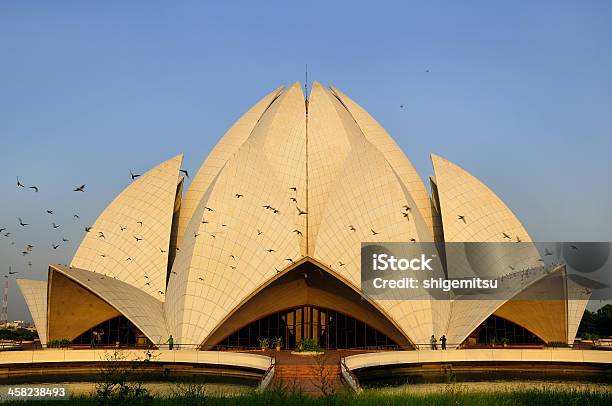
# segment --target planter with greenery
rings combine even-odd
[[[54,339],[56,340],[52,340],[48,341],[47,346],[49,348],[70,348],[71,344],[71,341],[67,339],[63,339],[59,340],[60,339]]]
[[[273,340],[273,344],[277,351],[280,351],[283,344],[283,340],[282,337],[275,337]]]
[[[317,342],[312,339],[302,339],[298,344],[297,348],[291,354],[304,355],[320,355],[324,353],[324,350],[319,346]]]
[[[270,343],[268,338],[260,338],[259,337],[258,342],[262,352],[269,348],[269,345]]]

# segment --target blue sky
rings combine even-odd
[[[0,266],[5,274],[10,264],[20,277],[45,278],[47,263],[68,263],[84,231],[111,199],[129,183],[129,168],[140,172],[178,153],[185,153],[184,167],[194,173],[221,135],[252,103],[277,86],[304,79],[304,65],[309,64],[309,78],[338,87],[368,109],[397,141],[425,179],[432,172],[428,154],[435,153],[458,163],[489,185],[513,209],[537,241],[612,240],[612,158],[612,1],[419,2],[289,1],[233,2],[131,2],[5,1],[0,6],[0,129],[2,169],[0,173],[0,228],[7,227],[14,235],[0,238]],[[10,283],[10,318],[30,318],[13,279]],[[17,174],[28,185],[40,186],[40,193],[15,188]],[[32,254],[24,258],[19,253],[28,242],[36,246]],[[50,245],[64,237],[72,240],[54,251]],[[87,194],[75,194],[70,190],[87,182]],[[33,224],[26,231],[17,224],[17,216]],[[47,208],[57,211],[53,218],[43,213]],[[62,225],[58,230],[51,229],[52,220]]]

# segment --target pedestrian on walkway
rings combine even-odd
[[[430,341],[432,351],[433,350],[437,350],[437,338],[436,340],[435,335],[432,334]]]
[[[442,350],[446,350],[446,344],[447,340],[445,336],[446,335],[442,335],[441,339],[440,337],[441,346]]]
[[[174,344],[174,340],[172,335],[170,335],[167,341],[169,350],[173,350]]]

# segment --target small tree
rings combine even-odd
[[[324,397],[329,398],[334,396],[336,392],[334,383],[336,378],[333,374],[331,370],[328,366],[328,356],[324,353],[315,356],[315,363],[313,367],[315,374],[313,385],[319,390]]]

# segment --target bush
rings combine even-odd
[[[47,347],[50,348],[69,348],[71,345],[71,341],[67,339],[60,339],[62,340],[54,339],[56,340],[51,340],[47,342]]]
[[[323,349],[312,339],[302,339],[299,343],[296,350],[298,352],[323,352]]]

